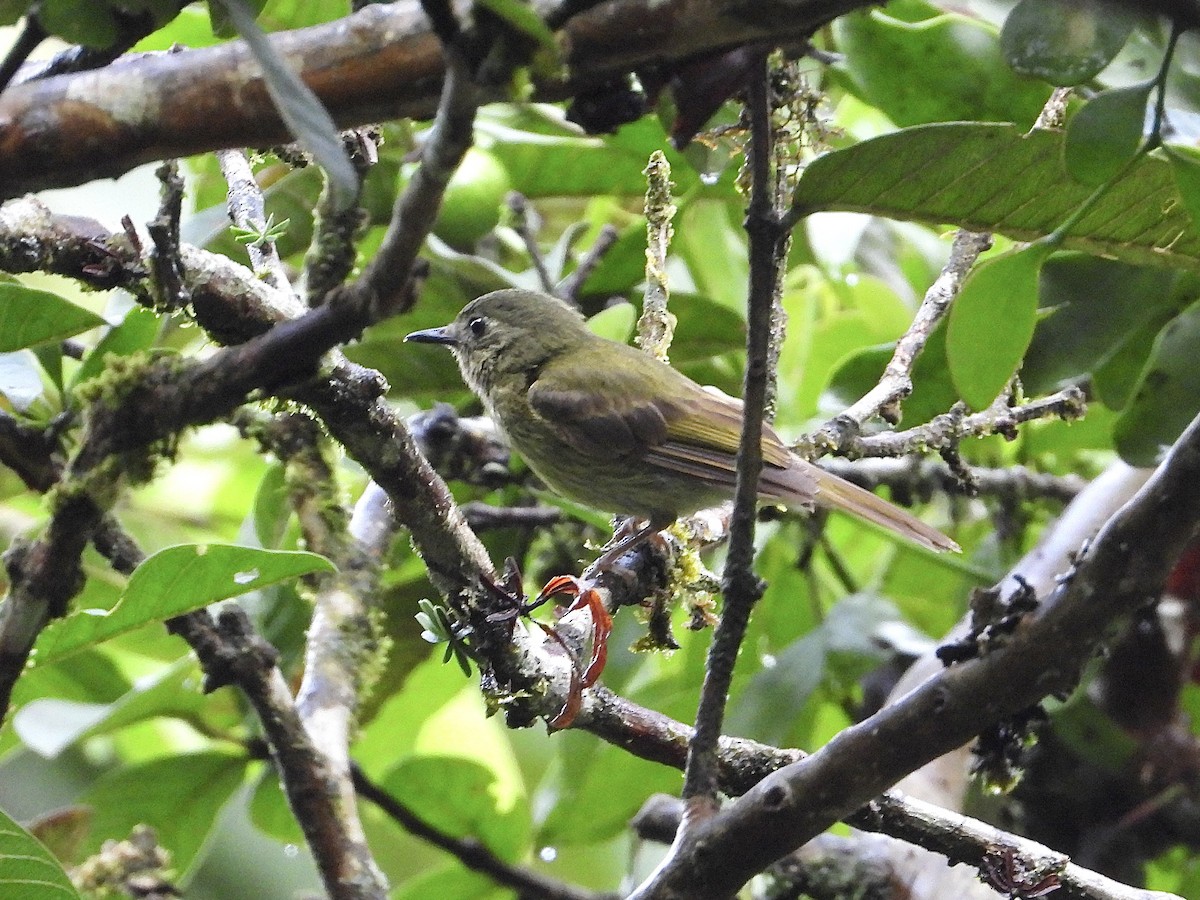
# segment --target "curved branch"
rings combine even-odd
[[[1070,690],[1114,622],[1138,609],[1161,590],[1164,579],[1200,524],[1200,418],[1194,421],[1144,487],[1106,523],[1073,571],[1064,574],[1031,621],[1015,631],[1008,645],[939,673],[895,704],[844,731],[815,754],[768,777],[717,816],[698,826],[697,843],[705,851],[679,856],[636,896],[647,898],[723,898],[731,896],[749,878],[886,789],[910,771],[971,739],[981,727],[1029,706],[1049,694]],[[996,690],[997,683],[1009,686],[1003,697]]]
[[[228,147],[269,146],[291,140],[275,112],[259,72],[243,42],[206,48],[128,58],[99,71],[64,75],[16,85],[0,96],[0,197],[120,175],[142,163]],[[669,0],[610,0],[568,19],[559,34],[565,69],[535,83],[537,99],[559,100],[632,69],[670,67],[681,60],[752,42],[798,43],[833,17],[867,4],[866,0]],[[407,116],[429,118],[436,108],[444,69],[442,49],[416,1],[373,5],[333,23],[272,35],[272,41],[322,101],[340,126],[347,127]],[[549,17],[569,4],[540,0],[535,7]],[[501,99],[502,89],[494,87],[491,99]]]

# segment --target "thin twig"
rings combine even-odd
[[[592,245],[580,260],[572,273],[561,281],[554,293],[558,296],[573,302],[577,301],[585,282],[617,240],[619,233],[613,225],[606,223],[600,230]]]
[[[744,417],[737,464],[738,469],[728,554],[723,578],[724,608],[709,650],[696,720],[696,731],[690,743],[683,792],[684,799],[695,804],[690,811],[701,819],[716,809],[717,772],[716,753],[735,662],[754,606],[764,589],[753,570],[753,546],[759,479],[762,463],[763,410],[771,373],[767,362],[774,300],[776,250],[782,233],[774,199],[774,185],[771,179],[772,132],[770,119],[769,70],[765,54],[749,75],[748,105],[751,122],[751,140],[748,151],[752,182],[746,226],[749,237],[751,266],[748,306],[747,362],[744,383]]]
[[[991,236],[960,230],[956,232],[949,259],[939,275],[927,292],[906,333],[898,340],[891,359],[878,383],[864,396],[812,435],[811,440],[814,446],[842,453],[847,450],[846,444],[858,436],[864,423],[876,415],[893,424],[899,421],[901,401],[912,392],[912,370],[930,336],[949,311],[965,277],[980,253],[991,245]]]
[[[536,212],[532,209],[524,195],[514,191],[507,194],[506,203],[514,218],[514,228],[524,244],[538,278],[540,289],[547,293],[553,293],[555,289],[554,281],[549,272],[545,257],[537,241],[537,231],[540,226]]]
[[[615,900],[617,895],[593,892],[556,880],[530,869],[511,864],[498,857],[489,847],[477,838],[459,838],[441,830],[423,819],[416,813],[369,778],[358,765],[353,765],[352,772],[355,787],[360,795],[374,804],[407,832],[451,854],[468,868],[486,875],[497,884],[514,889],[529,900]]]
[[[15,40],[0,65],[0,93],[11,83],[24,62],[46,37],[46,33],[42,27],[36,15],[28,15]]]
[[[263,194],[255,178],[246,153],[242,150],[220,150],[216,154],[222,173],[228,185],[228,209],[230,221],[245,233],[260,235],[258,239],[245,243],[253,271],[267,283],[278,290],[289,290],[289,283],[273,237],[267,235],[268,225]]]
[[[1054,418],[1070,421],[1080,418],[1086,410],[1086,397],[1080,388],[1072,386],[1047,396],[1016,406],[990,409],[968,415],[957,409],[936,417],[928,423],[901,432],[884,432],[874,435],[852,439],[843,450],[856,457],[899,457],[921,450],[952,448],[966,438],[999,434],[1012,439],[1020,425],[1036,420]]]
[[[666,363],[677,319],[667,308],[669,289],[666,271],[667,254],[673,234],[671,221],[677,211],[671,196],[670,166],[663,153],[657,149],[651,155],[644,173],[647,177],[647,188],[645,202],[647,241],[645,272],[646,276],[642,313],[638,322],[637,343],[645,352]]]
[[[190,299],[189,293],[185,285],[186,281],[180,246],[180,223],[184,186],[176,160],[168,160],[161,164],[155,173],[162,186],[160,206],[157,215],[147,226],[155,248],[151,261],[162,303],[167,309],[179,309],[187,305]]]

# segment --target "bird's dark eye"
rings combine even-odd
[[[487,331],[487,324],[485,319],[481,317],[475,317],[468,324],[468,328],[475,337],[480,337]]]

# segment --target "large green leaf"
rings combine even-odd
[[[219,544],[172,546],[149,557],[135,570],[118,604],[110,610],[83,610],[47,626],[36,643],[33,658],[38,665],[53,661],[77,650],[132,630],[150,622],[163,620],[294,577],[320,571],[333,571],[333,565],[323,557],[307,552],[262,550],[258,548]]]
[[[1070,121],[1064,147],[1064,160],[1067,170],[1080,183],[1096,186],[1115,176],[1135,155],[1141,142],[1147,105],[1153,81],[1105,91],[1089,101]]]
[[[73,379],[76,385],[104,371],[108,355],[128,356],[151,347],[162,326],[162,319],[151,310],[136,305],[127,312],[121,324],[109,330],[85,359]]]
[[[78,900],[79,896],[60,864],[41,843],[4,812],[0,810],[0,896],[23,900]]]
[[[964,284],[952,308],[948,325],[946,352],[952,378],[960,396],[975,410],[987,407],[1005,386],[1021,363],[1033,334],[1036,321],[1038,275],[1041,266],[1051,251],[1048,246],[1037,244],[1021,250],[991,259],[975,267]]]
[[[1146,322],[1128,334],[1116,349],[1093,374],[1093,385],[1097,398],[1109,409],[1119,411],[1125,408],[1139,384],[1140,377],[1153,350],[1156,338],[1165,321],[1156,317]],[[1089,419],[1095,415],[1095,411],[1089,411]]]
[[[511,177],[514,189],[529,197],[612,195],[619,196],[643,196],[647,187],[642,170],[649,155],[655,148],[664,150],[672,167],[672,178],[681,194],[698,184],[698,175],[682,156],[669,148],[666,136],[655,117],[646,117],[622,127],[615,136],[604,138],[579,136],[571,126],[560,124],[554,133],[529,131],[500,120],[496,116],[480,117],[476,129],[482,145],[500,161]]]
[[[987,23],[958,14],[942,14],[937,10],[915,22],[892,17],[894,3],[885,9],[859,12],[838,18],[833,25],[838,50],[845,54],[841,65],[847,71],[857,93],[900,126],[937,121],[971,120],[1033,122],[1050,91],[1049,86],[1015,74],[1001,55],[997,31]]]
[[[513,896],[512,892],[498,887],[491,877],[469,869],[462,865],[451,863],[440,869],[425,871],[398,884],[390,895],[391,900],[424,900],[435,897],[439,900],[508,900]]]
[[[1194,229],[1200,230],[1200,153],[1193,147],[1182,145],[1166,145],[1164,149],[1171,166],[1175,178],[1178,191],[1191,217]]]
[[[143,680],[114,703],[84,703],[56,698],[39,699],[25,705],[16,714],[12,723],[25,744],[43,757],[52,758],[79,740],[114,731],[151,718],[168,717],[198,722],[208,699],[200,691],[200,673],[194,657],[184,655],[179,661],[148,679]]]
[[[1038,323],[1021,371],[1022,383],[1031,394],[1051,391],[1064,381],[1092,373],[1105,364],[1142,324],[1155,319],[1160,327],[1196,293],[1175,290],[1180,274],[1164,268],[1137,266],[1078,253],[1057,254],[1044,264],[1039,282],[1039,303],[1043,316]]]
[[[1200,346],[1200,301],[1165,326],[1156,339],[1152,353],[1141,375],[1133,398],[1114,426],[1114,441],[1121,456],[1132,465],[1148,466],[1157,464],[1164,450],[1172,444],[1200,410],[1200,366],[1196,365],[1196,348]]]
[[[510,797],[505,800],[498,796],[495,773],[479,763],[468,759],[440,756],[413,756],[402,761],[384,779],[384,788],[426,822],[454,837],[479,840],[500,858],[513,863],[531,848],[530,813],[525,797]]]
[[[995,231],[1024,242],[1050,234],[1089,197],[1093,190],[1070,179],[1061,160],[1063,137],[1058,133],[1040,130],[1027,134],[1015,126],[978,123],[948,123],[900,130],[817,158],[804,172],[793,199],[800,214],[824,210],[855,211],[935,225],[952,223],[976,231]],[[1128,261],[1200,269],[1200,238],[1182,202],[1168,161],[1156,155],[1141,159],[1069,231],[1062,246]]]
[[[170,755],[117,769],[101,777],[84,795],[82,800],[94,809],[93,831],[88,844],[95,850],[104,839],[124,839],[135,825],[145,824],[155,828],[161,846],[170,851],[177,871],[186,872],[192,864],[226,802],[242,782],[250,758],[244,753],[207,751],[187,754]]]
[[[0,352],[10,352],[69,337],[104,323],[104,319],[92,312],[77,306],[54,293],[27,287],[22,284],[10,282],[0,282]]]

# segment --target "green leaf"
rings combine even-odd
[[[66,41],[97,49],[106,49],[115,43],[119,35],[119,28],[114,12],[107,3],[90,0],[42,0],[38,13],[38,19],[45,31]]]
[[[343,210],[355,202],[359,184],[358,176],[343,146],[339,132],[330,115],[315,94],[283,58],[255,21],[256,12],[249,0],[220,0],[234,25],[263,71],[264,82],[280,115],[289,131],[316,160],[326,174],[332,201],[336,209]]]
[[[673,251],[683,258],[699,293],[716,301],[732,310],[744,310],[749,268],[744,230],[733,217],[740,214],[729,204],[718,200],[699,199],[685,205],[679,213]]]
[[[1076,253],[1054,255],[1042,268],[1039,281],[1039,302],[1043,316],[1037,325],[1020,374],[1026,391],[1035,394],[1055,390],[1061,383],[1096,371],[1116,352],[1136,329],[1149,320],[1158,321],[1155,331],[1191,299],[1182,299],[1174,289],[1179,274],[1168,269],[1138,266]]]
[[[268,0],[258,20],[266,31],[298,29],[341,19],[351,14],[354,4],[349,0]]]
[[[136,52],[164,51],[177,44],[189,48],[197,48],[213,45],[220,42],[218,36],[214,34],[213,27],[208,11],[199,6],[192,5],[182,9],[173,21],[148,35],[136,44],[133,49]]]
[[[50,697],[33,701],[23,706],[14,717],[13,725],[24,744],[45,758],[53,758],[79,740],[114,731],[151,718],[170,717],[181,719],[197,719],[206,700],[200,690],[200,673],[194,657],[186,656],[149,679],[141,682],[113,703],[86,703]]]
[[[45,664],[82,648],[132,630],[152,621],[160,621],[260,588],[309,573],[334,571],[333,565],[323,557],[308,552],[276,551],[225,544],[198,544],[169,547],[150,556],[136,569],[116,606],[107,611],[83,610],[49,624],[38,639],[34,651],[34,664]]]
[[[538,840],[552,846],[595,845],[626,832],[629,819],[652,792],[678,790],[679,774],[642,759],[634,758],[618,747],[587,742],[582,734],[570,734],[571,740],[558,741],[559,762],[539,786],[539,793],[557,800],[538,830]],[[651,704],[652,708],[661,709],[663,704]],[[637,702],[644,702],[648,698],[641,696]]]
[[[507,900],[513,896],[511,891],[498,888],[494,880],[489,877],[458,864],[449,864],[440,868],[423,872],[398,884],[390,895],[391,900],[424,900],[435,897],[439,900]]]
[[[742,313],[705,296],[681,292],[672,292],[668,307],[677,319],[675,335],[669,352],[673,365],[682,366],[712,358],[728,352],[741,350],[745,347],[746,325]]]
[[[537,41],[543,47],[551,51],[558,50],[554,34],[528,3],[520,0],[477,0],[477,6],[487,9],[506,21],[515,28]]]
[[[682,156],[669,148],[661,125],[651,116],[621,127],[616,135],[604,138],[581,137],[575,128],[564,122],[549,120],[543,132],[527,130],[528,122],[492,113],[480,117],[476,125],[476,134],[483,146],[501,162],[511,178],[513,188],[531,199],[566,196],[601,196],[643,197],[646,189],[645,179],[641,172],[651,151],[664,148],[672,169],[672,178],[680,195],[700,183],[697,174]]]
[[[258,829],[282,843],[302,843],[304,839],[303,831],[292,812],[281,787],[278,774],[272,766],[266,766],[257,780],[253,793],[249,809],[251,820]]]
[[[269,466],[262,478],[255,496],[253,518],[255,533],[261,545],[269,549],[277,549],[283,536],[286,532],[291,513],[286,482],[286,468],[281,464],[277,463]]]
[[[1073,178],[1083,184],[1097,186],[1116,176],[1137,152],[1142,140],[1146,109],[1153,82],[1104,91],[1089,101],[1070,121],[1064,145],[1064,163]]]
[[[803,172],[794,199],[798,214],[826,210],[846,210],[937,225],[951,223],[976,231],[995,231],[1019,241],[1032,241],[1051,233],[1094,192],[1070,178],[1061,161],[1063,135],[1041,129],[1026,135],[1016,126],[979,123],[950,123],[905,129],[829,153],[813,161]],[[1154,155],[1142,158],[1075,224],[1062,246],[1133,262],[1200,269],[1200,237],[1181,201],[1168,161]]]
[[[1036,321],[1038,273],[1052,249],[1043,245],[1034,245],[1022,250],[991,259],[977,266],[968,277],[952,307],[948,325],[946,351],[952,379],[959,394],[976,411],[986,408],[1005,386],[1020,364],[1032,337]]]
[[[1115,775],[1131,762],[1139,748],[1136,738],[1128,731],[1119,725],[1084,692],[1078,692],[1051,713],[1055,737],[1069,748],[1073,757],[1100,771]]]
[[[1093,385],[1098,399],[1111,410],[1119,411],[1125,408],[1137,387],[1142,373],[1153,350],[1156,338],[1164,323],[1156,318],[1145,323],[1128,335],[1118,348],[1093,374]],[[1089,410],[1089,419],[1094,414]]]
[[[1188,146],[1180,145],[1166,145],[1164,150],[1169,161],[1178,192],[1181,197],[1190,217],[1194,234],[1200,231],[1200,151]]]
[[[901,126],[937,121],[972,120],[1033,122],[1051,90],[1046,85],[1015,75],[1001,54],[996,29],[989,24],[957,14],[935,14],[912,22],[891,17],[892,5],[885,10],[869,10],[840,17],[832,24],[838,50],[845,55],[840,67],[849,75],[856,93]]]
[[[1092,78],[1109,64],[1125,44],[1136,22],[1136,16],[1126,5],[1102,0],[1022,0],[1009,14],[1002,29],[1001,44],[1006,59],[1016,72],[1041,78],[1053,84],[1063,86],[1079,84]]]
[[[79,900],[79,896],[62,867],[43,845],[9,816],[0,810],[0,894],[23,900]]]
[[[529,850],[532,841],[530,813],[524,797],[501,798],[498,794],[495,774],[484,766],[471,760],[449,756],[415,756],[404,760],[389,772],[383,783],[384,788],[426,822],[454,837],[478,839],[501,859],[513,863]]]
[[[10,352],[69,337],[105,323],[103,318],[68,301],[56,294],[14,283],[0,283],[0,352]]]
[[[1131,401],[1114,425],[1113,436],[1117,451],[1130,465],[1149,466],[1157,464],[1163,451],[1175,441],[1200,410],[1200,366],[1196,366],[1196,349],[1200,344],[1200,302],[1197,302],[1165,326],[1157,336],[1152,353],[1139,378],[1137,388]]]
[[[31,0],[0,0],[0,26],[6,26],[15,24],[20,17],[24,15],[31,3]]]
[[[138,824],[150,825],[156,830],[160,844],[172,853],[174,866],[183,874],[191,866],[226,802],[243,781],[249,758],[245,753],[207,751],[194,753],[175,754],[119,768],[101,776],[81,799],[93,808],[95,815],[89,845],[94,852],[105,839],[123,839]]]
[[[798,710],[806,703],[821,683],[825,672],[827,647],[819,630],[800,637],[774,656],[774,664],[758,671],[745,686],[730,711],[727,727],[730,733],[768,742],[782,742],[792,727],[792,717],[779,714],[781,710]]]
[[[632,304],[625,302],[619,302],[607,307],[588,319],[588,328],[594,333],[605,338],[622,343],[626,343],[633,332],[637,317],[637,311]]]
[[[621,230],[616,241],[602,257],[599,263],[588,275],[581,292],[582,296],[624,294],[644,279],[646,242],[646,223],[643,217],[637,216],[631,224]]]

